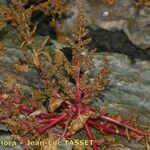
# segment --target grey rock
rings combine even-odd
[[[7,1],[5,0],[0,0],[0,4],[6,4]]]
[[[38,71],[33,69],[27,73],[24,74],[24,78],[28,81],[28,85],[29,87],[33,87],[39,89],[43,89],[44,87],[44,86],[41,82],[40,83],[41,79],[39,72],[36,72]]]
[[[96,47],[97,48],[97,52],[103,52],[101,51],[108,52],[115,52],[123,54],[128,56],[128,57],[132,63],[135,63],[135,60],[138,59],[145,60],[149,60],[150,58],[150,51],[148,50],[146,51],[139,48],[134,45],[128,38],[124,32],[120,31],[110,31],[100,28],[98,28],[94,26],[91,26],[89,27],[90,31],[90,35],[92,40],[91,41],[91,47],[94,48]]]
[[[149,102],[150,94],[150,83],[149,81],[150,71],[149,69],[150,61],[144,61],[136,60],[136,64],[131,64],[127,56],[120,54],[113,54],[107,53],[108,56],[107,56],[110,61],[110,80],[111,80],[109,89],[106,89],[94,103],[94,99],[93,101],[93,105],[99,109],[97,110],[99,110],[107,105],[107,111],[112,114],[116,114],[115,115],[119,114],[125,118],[129,118],[129,117],[138,115],[138,118],[137,123],[139,128],[143,128],[147,129],[150,125],[150,120],[148,119],[150,116],[150,100]],[[135,142],[136,141],[129,142],[125,139],[120,139],[125,146],[132,150],[138,150],[136,149],[145,150],[145,146]],[[101,53],[96,55],[94,59],[95,69],[93,69],[95,75],[98,71],[102,67],[103,53]],[[103,103],[101,99],[103,99]]]
[[[1,124],[0,125],[0,131],[6,131],[7,133],[8,129],[5,125]]]
[[[113,150],[132,150],[130,148],[126,148],[119,147],[112,149]]]
[[[120,0],[116,2],[116,4],[110,7],[104,5],[104,4],[96,2],[89,0],[87,0],[87,3],[85,3],[85,13],[88,25],[94,25],[104,29],[106,29],[110,31],[119,30],[123,31],[134,44],[139,47],[143,49],[145,49],[150,48],[150,8],[148,7],[140,8],[136,7],[136,2],[132,0]],[[74,24],[77,13],[77,8],[74,1],[68,6],[73,13],[74,11],[74,15],[66,20],[64,23],[65,25],[64,29],[66,33],[70,32],[70,31]]]
[[[149,48],[150,46],[150,23],[149,25],[150,19],[150,9],[148,8],[144,8],[141,10],[139,10],[136,8],[134,3],[129,4],[125,6],[118,2],[117,4],[111,7],[107,7],[103,5],[99,6],[99,9],[93,9],[89,6],[86,7],[89,13],[86,15],[90,23],[98,26],[105,29],[110,30],[121,30],[125,32],[130,40],[136,45],[141,48],[144,49]],[[110,15],[106,17],[102,16],[97,12],[103,11],[103,9],[107,10],[108,11]],[[128,1],[124,1],[124,3],[126,3],[133,0],[126,0]]]

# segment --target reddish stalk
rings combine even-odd
[[[107,127],[107,125],[104,125],[97,121],[93,120],[88,120],[88,124],[92,127],[93,127],[106,133],[110,133],[122,136],[126,136],[127,138],[127,134],[126,131],[120,131],[116,129],[111,127]],[[131,137],[129,138],[134,138],[135,139],[139,138],[140,134],[139,136],[137,133],[135,134],[128,135]]]
[[[53,118],[49,119],[42,119],[38,120],[38,123],[49,123],[54,121],[58,119],[56,118]]]
[[[47,113],[40,113],[38,116],[42,119],[47,119],[52,117],[53,116]]]
[[[27,113],[33,113],[35,110],[31,108],[29,108],[26,106],[22,104],[19,105],[19,110]]]
[[[87,134],[90,140],[92,140],[92,144],[93,150],[98,150],[98,147],[96,143],[95,142],[94,136],[92,132],[87,123],[86,123],[84,127]]]
[[[38,120],[39,123],[49,123],[57,120],[56,116],[55,118],[42,119]],[[68,119],[68,117],[67,117],[62,120],[64,120]]]
[[[78,108],[78,104],[73,105],[71,107],[71,111],[73,112],[77,112],[79,107]],[[84,112],[91,111],[85,106],[81,106],[81,113],[86,113]]]
[[[131,130],[135,132],[140,135],[146,136],[150,135],[148,133],[141,130],[135,128],[131,126],[125,124],[120,121],[116,120],[113,119],[107,116],[102,115],[101,117],[100,115],[100,118],[106,121],[116,124]]]
[[[67,131],[64,136],[65,138],[69,138],[74,135],[72,133],[68,131],[68,133]]]
[[[64,132],[57,129],[53,129],[55,128],[52,129],[53,133],[57,134],[57,136],[62,137],[62,136]],[[68,131],[68,133],[67,131],[64,135],[64,138],[68,139],[69,138],[74,135],[72,133]]]
[[[59,122],[60,121],[64,120],[65,117],[66,119],[67,114],[65,113],[63,114],[59,117],[55,119],[55,120],[44,126],[38,129],[39,131],[37,132],[42,133],[52,126]]]

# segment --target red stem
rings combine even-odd
[[[33,113],[35,110],[31,108],[29,108],[26,106],[22,104],[20,104],[19,107],[20,111],[22,111],[28,113]]]
[[[67,114],[65,113],[66,114],[62,114],[60,117],[56,118],[56,119],[45,126],[42,127],[38,129],[40,134],[41,133],[42,133],[52,126],[59,122],[59,121],[64,120],[65,117],[66,119]]]
[[[65,138],[69,138],[74,135],[72,133],[68,131],[68,133],[67,131],[64,136]]]
[[[71,111],[74,112],[78,111],[79,105],[77,104],[71,106]],[[88,108],[85,106],[81,106],[81,113],[84,113],[90,111],[89,108]]]
[[[101,117],[100,115],[100,118],[106,121],[119,125],[131,130],[139,134],[139,135],[148,136],[149,134],[148,133],[143,131],[130,126],[123,123],[117,120],[115,120],[107,116],[102,115]]]
[[[97,144],[95,142],[94,136],[92,132],[87,123],[85,125],[85,130],[90,140],[92,140],[92,144],[93,150],[98,150]]]
[[[49,123],[57,120],[56,116],[55,118],[42,119],[39,119],[38,122],[41,123]],[[62,120],[68,119],[68,117],[67,117]]]
[[[58,119],[56,118],[53,118],[49,119],[41,119],[37,121],[40,123],[49,123],[54,121]]]
[[[88,120],[88,124],[93,127],[106,133],[110,133],[115,134],[122,136],[127,136],[127,135],[126,131],[120,131],[116,129],[111,127],[107,127],[107,125],[104,125],[97,121],[93,120]],[[139,136],[136,132],[136,134],[131,134],[130,137],[135,139],[139,138],[140,134]]]
[[[61,131],[57,129],[52,129],[52,131],[60,137],[63,135],[63,131]],[[68,132],[65,133],[64,137],[67,139],[71,137],[72,136],[74,135],[72,133],[68,131]]]
[[[47,113],[40,113],[39,116],[41,119],[47,119],[52,117],[53,116]]]

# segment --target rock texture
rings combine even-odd
[[[109,58],[110,62],[110,85],[106,91],[102,92],[100,96],[95,100],[93,101],[93,105],[97,107],[98,110],[106,108],[105,109],[112,114],[118,115],[119,114],[123,116],[123,118],[128,118],[138,116],[137,121],[138,127],[143,128],[148,128],[150,124],[149,116],[150,112],[150,104],[149,99],[150,95],[149,90],[150,92],[150,78],[149,80],[150,72],[150,61],[145,61],[137,60],[135,64],[134,65],[130,63],[130,61],[127,56],[126,56],[122,54],[113,54],[107,53],[107,57]],[[141,149],[139,150],[144,150],[147,148],[143,145],[141,145],[135,141],[129,142],[124,138],[122,138],[116,137],[116,138],[121,140],[124,145],[130,150],[134,150]],[[93,75],[95,75],[101,67],[104,54],[102,53],[96,55],[94,59],[95,65],[95,69],[93,69]]]
[[[146,125],[150,124],[150,120],[147,120],[148,116],[149,118],[150,106],[149,100],[150,94],[149,92],[150,88],[150,78],[149,80],[150,73],[150,69],[149,71],[150,66],[150,62],[148,61],[143,61],[137,60],[135,64],[134,65],[130,63],[130,61],[127,56],[126,56],[122,54],[113,54],[107,53],[108,56],[107,56],[110,61],[110,77],[111,83],[110,81],[110,86],[105,92],[104,91],[100,97],[103,101],[96,101],[96,105],[100,106],[103,102],[107,102],[110,109],[112,113],[115,113],[115,111],[121,112],[127,117],[133,114],[133,116],[136,112],[139,116],[139,120],[143,125],[143,123]],[[101,54],[97,54],[94,59],[96,69],[93,69],[94,73],[93,76],[97,72],[102,65],[103,56],[102,52]],[[97,102],[100,102],[101,104],[97,104]]]
[[[91,13],[91,17],[88,16],[89,20],[90,22],[91,20],[91,24],[95,24],[102,28],[109,30],[120,30],[124,31],[130,40],[137,46],[141,48],[145,49],[150,47],[150,23],[149,25],[150,19],[150,8],[146,8],[146,7],[138,9],[135,5],[133,0],[129,0],[125,1],[123,0],[119,0],[115,5],[110,8],[105,6],[100,5],[100,7],[99,9],[95,9],[95,13],[92,9]],[[97,15],[97,17],[94,16]],[[92,20],[89,19],[92,18]]]
[[[139,48],[132,43],[128,38],[126,34],[122,31],[110,31],[100,28],[95,27],[97,26],[89,26],[90,32],[90,36],[92,39],[91,45],[90,46],[94,47],[92,48],[96,47],[98,52],[103,52],[101,51],[107,52],[111,52],[120,53],[126,55],[127,55],[131,62],[131,63],[135,63],[136,61],[136,59],[145,60],[150,60],[150,50],[146,50],[146,51]]]
[[[85,14],[89,25],[95,25],[99,27],[107,30],[112,31],[120,30],[124,32],[132,42],[133,43],[138,47],[143,49],[147,49],[150,48],[150,7],[138,7],[137,5],[137,1],[131,0],[117,0],[115,4],[111,6],[105,5],[99,0],[94,1],[92,0],[86,0],[85,10]],[[73,26],[74,22],[75,17],[76,19],[77,10],[75,6],[76,6],[72,0],[68,7],[72,11],[74,15],[70,18],[67,19],[65,23],[67,27],[64,29],[68,32],[70,32],[70,28],[72,28],[68,26]]]

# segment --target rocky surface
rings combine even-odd
[[[110,31],[100,28],[99,28],[95,26],[89,26],[90,32],[90,36],[92,39],[91,45],[94,49],[95,46],[97,48],[97,52],[103,52],[101,51],[108,52],[115,52],[120,53],[126,55],[127,55],[130,60],[131,63],[135,63],[136,61],[136,59],[145,60],[150,60],[150,50],[146,50],[146,51],[141,49],[136,46],[131,42],[123,31]]]
[[[119,114],[123,116],[123,118],[128,118],[138,116],[137,121],[138,127],[143,128],[149,128],[150,122],[149,118],[150,110],[150,104],[149,99],[150,95],[149,90],[150,92],[150,78],[149,80],[150,72],[150,61],[145,61],[137,60],[135,64],[131,64],[130,61],[127,56],[126,56],[122,54],[113,54],[107,53],[108,57],[110,61],[110,86],[107,90],[102,93],[96,101],[93,101],[95,106],[99,109],[107,108],[105,109],[112,114],[118,115]],[[136,149],[144,150],[147,148],[133,141],[129,142],[125,139],[120,139],[125,146],[129,148],[129,150],[138,150]],[[101,68],[102,64],[103,53],[99,54],[97,54],[94,59],[96,69],[93,69],[94,73],[98,72],[99,68]]]
[[[0,4],[5,4],[7,2],[4,0],[0,0]]]
[[[149,90],[150,92],[150,78],[149,80],[150,73],[150,69],[149,71],[150,65],[150,61],[145,61],[137,60],[135,64],[131,64],[130,61],[127,56],[126,56],[122,54],[113,54],[107,53],[108,57],[110,61],[110,78],[111,80],[109,89],[102,93],[101,97],[104,101],[108,102],[108,106],[109,106],[111,111],[115,113],[115,110],[123,113],[123,108],[127,112],[124,112],[124,115],[127,116],[137,113],[142,124],[150,124],[150,120],[146,119],[149,117],[150,108],[150,104],[149,99],[150,95]],[[102,64],[102,52],[101,54],[97,54],[94,59],[96,69],[94,69],[95,74],[96,73],[98,69]]]
[[[137,5],[137,1],[131,0],[117,0],[115,4],[111,6],[105,5],[99,0],[94,1],[92,0],[86,0],[85,7],[85,13],[87,20],[88,25],[94,25],[101,28],[111,31],[121,30],[122,31],[127,35],[131,42],[135,44],[138,47],[142,49],[146,49],[150,48],[150,7],[138,7]],[[67,19],[64,23],[65,25],[64,27],[66,32],[70,33],[71,29],[74,24],[74,20],[75,20],[77,13],[77,9],[75,4],[75,1],[71,1],[69,5],[68,6],[69,8],[72,12],[72,16]]]

